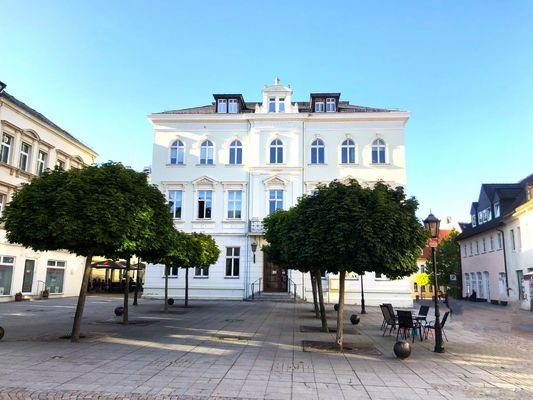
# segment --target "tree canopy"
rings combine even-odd
[[[167,237],[173,228],[172,223],[164,197],[156,188],[148,184],[146,175],[126,168],[120,163],[109,162],[101,165],[93,165],[67,171],[60,169],[48,171],[22,187],[7,206],[2,219],[5,225],[8,240],[39,251],[63,249],[87,258],[72,334],[72,340],[78,340],[92,257],[96,255],[113,258],[121,254],[137,254],[149,259],[166,252]]]
[[[460,268],[460,247],[457,241],[457,237],[460,233],[454,229],[449,235],[440,241],[436,249],[437,272],[438,284],[444,286],[448,286],[450,283],[450,274],[456,274],[457,279],[461,279]],[[426,271],[430,276],[431,281],[433,281],[433,262],[432,257],[428,257],[426,264]]]

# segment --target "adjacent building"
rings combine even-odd
[[[319,183],[355,178],[364,185],[372,185],[380,179],[394,186],[404,186],[406,182],[404,137],[404,127],[410,116],[408,112],[354,105],[342,99],[340,92],[310,93],[307,101],[294,101],[292,88],[276,79],[273,85],[265,85],[259,102],[247,102],[240,93],[221,93],[213,95],[214,101],[204,106],[155,113],[148,116],[154,130],[154,142],[151,173],[151,180],[167,197],[176,228],[187,232],[198,231],[212,235],[221,249],[220,259],[208,271],[197,269],[190,272],[189,297],[207,299],[247,299],[256,291],[284,292],[295,289],[301,298],[311,298],[310,279],[296,271],[285,271],[270,263],[261,250],[264,243],[262,219],[279,208],[287,209],[296,204],[299,197],[312,192]],[[411,305],[409,279],[390,281],[387,277],[366,273],[364,279],[366,305],[377,304],[386,301],[401,305]],[[149,265],[145,277],[144,296],[163,297],[163,265]],[[169,288],[170,296],[178,298],[184,295],[184,271],[171,270]],[[327,273],[323,278],[327,301],[336,302],[338,297],[338,277]],[[360,300],[360,277],[352,275],[347,280],[347,301],[353,304]]]
[[[46,169],[58,166],[65,169],[80,167],[85,164],[93,164],[97,154],[69,133],[58,126],[37,111],[5,91],[5,84],[0,82],[0,132],[2,139],[0,147],[0,214],[16,191],[24,184],[30,182],[33,178],[42,174]],[[79,293],[84,266],[84,259],[64,251],[36,252],[30,249],[7,243],[5,230],[0,227],[0,302],[13,300],[15,293],[22,293],[25,297],[39,296],[46,287],[51,296],[73,296]]]
[[[468,297],[475,293],[477,299],[504,304],[511,302],[518,304],[522,309],[533,310],[533,174],[516,183],[496,184],[482,184],[479,199],[471,205],[471,222],[465,226],[463,232],[458,238],[461,248],[463,283],[463,296]]]

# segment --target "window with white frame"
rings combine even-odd
[[[242,144],[239,140],[235,140],[233,141],[232,141],[229,147],[229,164],[234,165],[238,165],[242,164]]]
[[[39,151],[38,155],[37,166],[37,173],[40,177],[41,176],[43,175],[47,167],[48,155],[47,153],[43,151]]]
[[[477,239],[475,242],[476,251],[476,255],[479,254],[479,242]]]
[[[463,257],[466,257],[467,255],[467,248],[466,244],[464,245],[463,246]]]
[[[521,232],[521,228],[519,227],[517,227],[517,232],[516,230],[517,238],[518,248],[521,249],[522,247]]]
[[[240,257],[240,247],[226,247],[226,268],[225,277],[239,277]]]
[[[274,212],[278,209],[282,209],[283,207],[283,190],[270,190],[269,193],[269,214],[271,214]]]
[[[476,214],[474,213],[472,214],[471,215],[471,221],[472,227],[476,227]]]
[[[195,269],[194,276],[197,277],[208,277],[209,275],[209,268],[202,268],[196,267]]]
[[[326,112],[335,112],[336,110],[336,102],[335,98],[326,98]]]
[[[242,197],[242,191],[228,191],[228,210],[227,219],[241,219]]]
[[[220,113],[227,113],[227,99],[218,99],[217,102],[217,112]]]
[[[166,266],[165,264],[165,268],[167,268],[168,276],[169,278],[173,278],[174,279],[178,278],[178,272],[179,268],[176,266]]]
[[[66,168],[66,162],[64,160],[58,159],[56,162],[56,166],[60,169],[65,170]]]
[[[278,103],[278,112],[282,113],[285,112],[285,98],[279,98]]]
[[[270,163],[273,164],[279,164],[283,163],[283,142],[279,139],[275,139],[271,142],[270,147]]]
[[[3,211],[4,210],[7,198],[6,194],[0,193],[0,217],[2,217]]]
[[[341,163],[344,164],[355,164],[356,162],[356,147],[355,142],[351,139],[347,139],[342,142],[341,147]]]
[[[276,112],[276,98],[274,97],[270,97],[272,98],[269,98],[268,112]]]
[[[185,147],[183,141],[179,140],[175,140],[172,144],[171,146],[170,157],[170,164],[179,165],[184,165]]]
[[[311,164],[324,164],[325,162],[325,147],[324,142],[320,139],[316,139],[312,142],[311,147]]]
[[[314,111],[317,112],[324,112],[325,110],[325,104],[324,99],[317,99],[315,102],[315,107]]]
[[[13,142],[13,138],[5,133],[3,133],[2,141],[0,149],[0,162],[4,163],[9,164],[10,160],[11,147]]]
[[[181,219],[182,207],[182,191],[180,190],[169,190],[168,193],[168,200],[171,218],[176,219]]]
[[[483,238],[482,241],[482,247],[484,254],[487,250],[486,241],[486,238]]]
[[[511,244],[511,248],[512,250],[516,250],[515,234],[514,229],[511,229],[510,232]]]
[[[494,249],[494,236],[492,235],[490,235],[490,251],[493,251]]]
[[[501,232],[498,232],[497,236],[498,242],[498,249],[502,249],[503,243],[503,237]]]
[[[495,218],[498,218],[500,215],[500,205],[499,201],[494,203],[494,214]]]
[[[203,190],[198,192],[198,219],[210,219],[212,214],[212,190]]]
[[[228,113],[238,113],[238,100],[235,98],[232,98],[228,99]]]
[[[468,244],[470,245],[469,248],[469,256],[472,256],[473,254],[473,243],[471,242]]]
[[[384,164],[386,161],[386,147],[385,142],[381,139],[376,139],[372,144],[372,164]]]
[[[46,277],[45,286],[49,293],[63,293],[64,281],[66,262],[64,261],[52,260],[48,260],[47,265]]]
[[[15,258],[11,256],[0,256],[0,295],[11,295],[11,289]]]
[[[209,140],[205,140],[201,145],[200,162],[200,164],[205,165],[210,164],[210,165],[214,164],[214,147],[213,143]]]
[[[20,170],[24,171],[28,171],[29,166],[30,162],[31,147],[28,143],[22,142],[20,151],[19,168]]]

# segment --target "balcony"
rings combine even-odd
[[[249,234],[252,235],[263,235],[265,230],[264,227],[262,220],[257,219],[253,219],[249,221]]]

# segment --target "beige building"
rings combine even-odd
[[[463,284],[463,296],[474,296],[478,300],[501,304],[514,303],[526,310],[533,310],[533,174],[516,183],[496,184],[482,184],[478,202],[471,203],[471,221],[458,238],[461,248]]]
[[[21,185],[29,182],[35,177],[40,175],[47,169],[57,166],[66,169],[80,167],[85,164],[92,164],[98,154],[41,114],[5,91],[5,85],[0,81],[0,133],[2,138],[0,152],[0,214],[13,195]],[[78,294],[84,267],[84,259],[64,251],[36,252],[30,249],[7,243],[5,230],[0,227],[0,302],[13,300],[15,294],[20,292],[23,296],[30,297],[40,296],[45,287],[51,296],[73,296]]]

